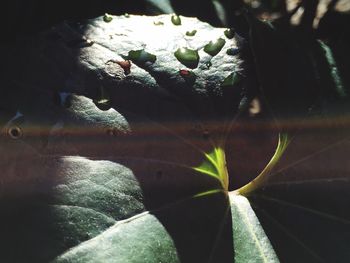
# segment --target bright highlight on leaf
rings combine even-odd
[[[207,154],[208,153],[205,154],[206,160],[198,167],[192,168],[195,170],[199,172],[210,176],[215,178],[219,180],[222,186],[225,191],[228,191],[228,173],[226,165],[226,159],[224,150],[220,147],[216,147],[211,153]]]

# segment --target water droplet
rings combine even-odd
[[[241,75],[235,72],[232,73],[228,76],[226,77],[221,85],[222,87],[226,87],[233,86],[238,83],[241,79]]]
[[[193,69],[197,67],[199,62],[199,58],[198,51],[187,48],[178,48],[174,54],[175,56],[178,60],[180,62],[187,67]]]
[[[235,33],[233,29],[227,29],[224,31],[224,35],[229,39],[232,39],[234,37]]]
[[[136,64],[144,64],[148,62],[153,63],[156,61],[156,56],[152,54],[147,52],[143,49],[139,50],[133,50],[128,52],[128,54],[127,58]]]
[[[130,16],[130,14],[126,13],[125,12],[124,17],[129,18]]]
[[[113,19],[113,18],[110,14],[106,13],[105,13],[103,17],[104,22],[108,23],[112,21]]]
[[[123,61],[116,61],[117,64],[123,68],[125,75],[131,74],[130,73],[131,64],[130,60],[125,60]]]
[[[188,31],[186,32],[186,36],[195,36],[195,35],[197,32],[197,30],[191,30],[193,31]]]
[[[183,77],[186,82],[193,84],[195,81],[197,76],[192,71],[185,69],[183,69],[179,71],[180,75]]]
[[[238,54],[240,50],[237,48],[229,48],[230,49],[227,49],[226,53],[228,54],[226,55],[234,56]]]
[[[161,21],[154,21],[153,24],[157,26],[161,26],[165,24]]]
[[[13,127],[9,127],[7,132],[9,136],[13,139],[20,139],[18,138],[22,137],[22,130],[17,126],[11,126]]]
[[[173,24],[179,26],[177,25],[181,25],[181,19],[178,15],[174,14],[171,16],[171,21]]]
[[[212,66],[212,62],[210,61],[209,61],[205,63],[205,65],[207,68],[208,69]]]
[[[215,41],[211,41],[204,47],[204,51],[210,55],[213,56],[217,55],[221,50],[225,44],[227,42],[224,39],[220,38]]]

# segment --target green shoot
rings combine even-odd
[[[280,133],[279,136],[278,144],[274,154],[271,159],[270,161],[258,176],[253,180],[244,186],[236,190],[235,193],[245,196],[247,196],[262,186],[268,179],[271,172],[280,159],[287,147],[290,141],[288,134],[284,133]]]
[[[205,153],[206,160],[198,167],[194,167],[193,169],[199,172],[210,176],[215,178],[220,181],[221,184],[224,191],[228,191],[228,184],[229,184],[227,167],[226,166],[226,162],[225,151],[220,147],[215,147],[213,151],[209,154]]]

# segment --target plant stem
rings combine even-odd
[[[287,147],[290,141],[288,134],[284,133],[280,133],[279,136],[278,144],[274,154],[269,162],[259,175],[253,180],[247,184],[240,188],[234,191],[237,194],[244,195],[242,196],[247,196],[265,184],[268,179],[271,172],[280,159]]]

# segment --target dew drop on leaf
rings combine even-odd
[[[131,74],[130,73],[131,64],[130,60],[125,60],[123,61],[116,61],[117,64],[123,68],[125,75]]]
[[[232,73],[224,79],[224,80],[221,85],[223,87],[227,87],[232,86],[236,84],[240,81],[241,77],[239,73],[234,72]]]
[[[143,49],[139,50],[133,50],[128,52],[128,54],[127,58],[137,64],[144,64],[148,62],[150,63],[154,63],[156,60],[156,56],[152,54],[147,52]]]
[[[217,55],[221,50],[225,44],[227,42],[224,39],[220,38],[214,41],[210,41],[204,48],[204,51],[210,55],[213,56]]]
[[[178,15],[174,14],[171,16],[171,21],[174,25],[179,26],[177,25],[181,25],[181,19]]]
[[[195,36],[195,35],[197,32],[197,30],[191,30],[193,31],[188,31],[186,32],[186,36]]]
[[[165,24],[161,21],[154,21],[153,24],[157,26],[161,26]]]
[[[178,61],[180,62],[187,67],[193,69],[197,67],[199,62],[199,58],[198,51],[187,48],[178,48],[174,54]]]
[[[104,22],[108,23],[112,21],[113,19],[113,18],[110,14],[106,13],[105,13],[103,17]]]
[[[233,29],[227,29],[224,31],[224,35],[229,39],[232,39],[234,37],[235,33]]]

